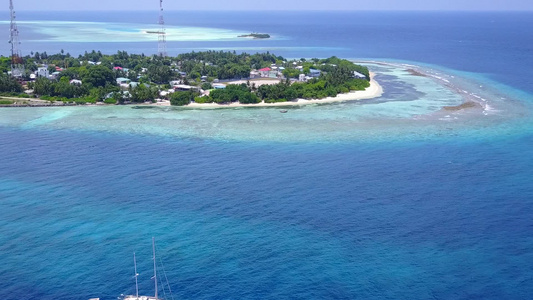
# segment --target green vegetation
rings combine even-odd
[[[209,96],[203,98],[201,103],[211,102],[220,103],[240,102],[241,103],[258,103],[263,100],[268,103],[291,101],[298,98],[309,99],[320,99],[328,97],[333,97],[341,93],[346,93],[350,91],[363,90],[370,86],[369,80],[353,78],[353,69],[360,66],[341,65],[331,69],[330,73],[323,74],[318,78],[311,79],[307,82],[299,82],[291,83],[288,79],[275,85],[262,85],[258,88],[254,90],[250,85],[243,84],[239,85],[229,85],[224,89],[212,91]],[[368,75],[368,70],[361,70],[366,72]]]
[[[30,98],[30,96],[28,94],[15,92],[0,92],[0,96],[8,97],[25,98]]]
[[[171,94],[170,98],[171,104],[177,106],[181,106],[189,104],[190,102],[194,100],[197,95],[195,93],[191,92],[179,92],[179,91],[172,94]]]
[[[256,103],[262,102],[261,100],[256,94],[252,93],[251,89],[245,83],[240,85],[228,85],[225,89],[213,90],[207,98],[211,98],[213,102],[221,104],[225,103],[238,102],[245,104]]]
[[[189,92],[171,90],[166,97],[174,105],[185,105],[193,101],[200,103],[229,103],[233,102],[248,103],[292,101],[297,98],[318,99],[355,90],[362,90],[369,86],[369,72],[367,68],[339,58],[287,60],[268,52],[253,54],[217,51],[195,52],[181,54],[176,57],[166,57],[138,55],[120,51],[112,55],[105,55],[100,52],[92,51],[80,55],[76,58],[67,53],[49,55],[45,52],[33,54],[24,58],[26,74],[22,77],[28,83],[23,87],[21,83],[5,74],[0,74],[0,95],[4,94],[19,97],[24,89],[33,90],[33,97],[39,97],[44,100],[83,104],[101,101],[108,104],[153,101],[158,98],[161,91],[167,91],[177,84],[188,85]],[[219,80],[227,80],[249,78],[251,71],[260,70],[272,66],[272,71],[255,72],[256,76],[280,78],[280,83],[273,85],[263,85],[257,88],[255,84],[227,85],[225,89],[212,90],[213,84]],[[29,75],[43,66],[53,73],[52,78],[41,77],[31,82]],[[0,57],[0,71],[8,72],[10,68],[10,58]],[[354,71],[365,75],[366,79],[354,79]],[[200,90],[211,90],[209,95],[201,95]],[[301,81],[302,74],[315,77]],[[129,84],[118,85],[117,79],[119,79]]]
[[[108,98],[104,100],[104,103],[107,104],[116,104],[117,102],[118,101],[113,98]]]
[[[205,52],[194,52],[178,55],[177,59],[180,64],[180,71],[187,73],[189,82],[198,82],[201,76],[207,76],[211,78],[216,78],[221,80],[232,79],[248,78],[252,69],[258,69],[267,67],[274,63],[284,61],[283,57],[278,57],[269,53],[256,54],[252,55],[246,53],[238,54],[234,52],[226,52],[209,51]]]
[[[201,88],[204,90],[208,90],[213,89],[213,85],[212,87],[211,83],[206,82],[202,84]]]
[[[0,105],[10,105],[14,103],[13,101],[9,100],[0,99]]]
[[[0,92],[15,93],[19,93],[23,91],[22,87],[15,79],[10,76],[6,74],[0,74]]]
[[[268,34],[254,33],[250,33],[252,34],[242,35],[237,37],[251,37],[255,39],[266,39],[270,38],[270,35]]]

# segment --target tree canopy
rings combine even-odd
[[[369,72],[367,68],[337,57],[290,60],[267,52],[254,54],[218,51],[211,51],[184,53],[174,57],[147,56],[143,54],[130,54],[122,50],[110,56],[94,50],[80,55],[76,58],[63,51],[57,54],[51,54],[35,52],[23,59],[26,72],[22,79],[29,80],[29,74],[41,67],[46,67],[52,72],[61,71],[50,78],[38,78],[26,86],[43,99],[47,98],[70,99],[85,99],[82,101],[103,101],[113,93],[113,99],[120,103],[127,101],[137,102],[154,101],[162,90],[167,91],[173,87],[169,83],[192,85],[194,90],[210,90],[216,80],[249,79],[251,71],[271,67],[272,72],[262,76],[274,76],[280,79],[280,83],[273,85],[263,85],[258,88],[253,84],[227,85],[225,89],[211,90],[209,96],[200,97],[198,92],[175,92],[167,96],[174,105],[184,105],[191,101],[225,103],[237,102],[248,103],[289,101],[298,98],[323,98],[354,90],[365,89],[369,84]],[[0,93],[20,93],[23,89],[22,84],[3,73],[0,78]],[[321,76],[303,82],[297,81],[302,74],[310,75],[311,69],[321,70]],[[7,73],[10,69],[10,58],[0,56],[0,71]],[[126,78],[132,85],[118,85],[116,78]],[[366,79],[354,79],[354,71],[365,75]],[[126,94],[118,92],[127,89]],[[82,81],[72,82],[73,79]]]

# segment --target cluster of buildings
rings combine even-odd
[[[278,66],[277,64],[271,64],[271,66],[257,70],[252,70],[250,73],[250,79],[263,78],[280,79],[284,77],[283,72],[286,68],[282,66]],[[303,68],[302,66],[298,66],[296,62],[294,62],[294,69],[298,69],[302,72],[303,72]]]
[[[32,74],[30,74],[30,80],[34,80],[39,77],[42,77],[50,79],[57,79],[62,71],[64,70],[59,67],[55,67],[55,71],[51,72],[50,73],[49,67],[45,65],[45,66],[38,67],[37,71],[36,71]]]
[[[250,73],[250,79],[265,78],[277,79],[281,79],[285,78],[282,72],[287,69],[282,66],[278,66],[277,64],[273,64],[269,67],[264,68],[257,70],[252,70]],[[297,62],[293,62],[293,66],[292,68],[300,71],[300,74],[297,81],[305,82],[313,78],[321,77],[322,71],[314,68],[310,68],[308,74],[304,74],[304,67],[300,65],[299,66]],[[367,77],[365,75],[358,72],[354,70],[353,74],[353,78],[364,79]]]
[[[288,65],[284,62],[285,67],[275,64],[271,64],[271,66],[257,70],[252,70],[248,79],[259,79],[263,78],[278,79],[285,79],[283,72],[288,68],[298,70],[300,73],[297,80],[301,82],[305,82],[313,78],[321,77],[322,72],[321,70],[310,68],[307,74],[304,73],[304,67],[296,62],[292,62],[292,66]],[[166,90],[160,91],[160,96],[164,98],[170,94],[179,91],[196,91],[206,95],[210,92],[202,90],[200,87],[184,84],[187,73],[180,71],[178,64],[172,63],[173,70],[182,78],[178,80],[169,81],[170,88]],[[59,78],[63,69],[56,66],[54,71],[47,65],[38,67],[37,71],[30,75],[31,80],[42,77],[54,80]],[[125,77],[118,77],[115,81],[124,93],[129,93],[128,90],[133,87],[137,87],[140,83]],[[213,89],[223,89],[227,86],[216,79],[212,82]],[[124,74],[128,74],[130,70],[116,65],[113,70],[117,72],[124,72]],[[353,77],[363,79],[367,77],[364,74],[354,71]],[[72,79],[69,84],[76,85],[82,85],[82,81],[77,79]],[[101,62],[86,61],[81,63],[86,63],[90,65],[100,65]],[[209,77],[201,75],[201,82],[207,82]],[[148,70],[144,68],[140,71],[145,74]],[[140,78],[142,74],[137,77]]]

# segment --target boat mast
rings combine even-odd
[[[135,276],[136,291],[136,295],[137,299],[139,297],[138,286],[138,276],[139,274],[137,273],[136,262],[135,252],[133,253],[134,259]]]
[[[153,255],[154,273],[155,291],[155,298],[158,299],[158,283],[157,279],[156,264],[155,247],[155,239],[156,238],[152,237],[153,251]]]

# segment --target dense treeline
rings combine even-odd
[[[178,55],[177,59],[180,63],[180,70],[188,73],[191,78],[194,79],[204,76],[221,79],[226,79],[245,78],[249,77],[251,69],[258,69],[270,66],[272,64],[284,61],[284,57],[278,57],[269,53],[255,54],[251,55],[246,53],[238,54],[234,52],[212,51],[194,52]]]
[[[23,91],[22,86],[12,77],[5,74],[0,74],[0,91],[4,93],[19,93]]]
[[[347,72],[351,73],[348,75],[350,75],[355,71],[365,75],[367,80],[370,80],[370,76],[368,68],[360,65],[355,64],[352,62],[345,59],[341,59],[334,56],[329,58],[318,61],[318,69],[319,69],[325,72],[333,72],[337,70],[343,72]]]
[[[222,103],[239,102],[244,104],[255,103],[261,102],[259,98],[256,94],[253,94],[250,88],[245,83],[240,85],[229,85],[224,89],[214,90],[210,93],[209,97],[211,98],[213,102],[218,103]]]

